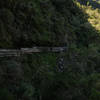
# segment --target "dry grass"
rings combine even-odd
[[[100,31],[100,9],[92,9],[92,7],[85,7],[84,11],[85,11],[87,15],[88,13],[89,19],[88,17],[89,24],[90,22],[92,26],[95,27],[96,30]]]
[[[100,31],[100,9],[94,9],[90,6],[86,6],[80,5],[78,2],[77,4],[88,16],[88,22],[98,31]]]

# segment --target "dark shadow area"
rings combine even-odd
[[[91,37],[87,34],[93,33],[94,29],[95,30],[88,22],[87,19],[86,19],[81,16],[87,16],[83,14],[83,13],[72,1],[62,0],[54,0],[48,1],[50,0],[43,2],[42,0],[40,1],[32,1],[34,2],[29,1],[25,1],[21,0],[15,1],[6,0],[4,3],[4,1],[0,1],[0,48],[16,48],[27,47],[38,46],[42,45],[43,46],[57,46],[70,44],[72,42],[77,42],[78,46],[79,44],[81,45],[88,46],[89,39],[87,38]],[[81,25],[85,23],[88,23],[89,26],[89,29],[83,25]],[[76,38],[77,39],[73,39],[75,36]],[[81,31],[81,35],[80,33]]]
[[[88,1],[90,3],[88,4],[94,8],[94,9],[99,8],[100,10],[100,4],[97,2],[100,0],[95,1],[91,0],[78,0],[76,1],[81,2],[79,3],[83,5],[87,5]]]
[[[100,89],[100,76],[98,72],[97,72],[100,67],[100,57],[98,53],[97,49],[93,44],[100,43],[100,39],[98,33],[87,20],[88,15],[84,14],[82,10],[76,6],[73,0],[1,0],[0,3],[0,18],[0,48],[16,48],[37,45],[47,46],[48,45],[58,45],[62,43],[67,43],[68,47],[68,52],[59,54],[49,53],[34,54],[25,56],[23,55],[19,58],[0,58],[0,100],[97,100],[97,98],[100,98],[100,92],[98,92]]]

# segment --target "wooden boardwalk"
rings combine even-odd
[[[24,54],[30,54],[44,52],[53,52],[57,53],[62,52],[66,52],[67,48],[68,47],[34,47],[32,48],[28,48],[14,49],[0,49],[0,57],[5,57],[16,56],[20,56]]]

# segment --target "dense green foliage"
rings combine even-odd
[[[29,55],[25,55],[18,58],[0,58],[0,100],[68,100],[99,100],[100,98],[100,47],[99,43],[100,39],[99,34],[100,32],[95,30],[92,26],[87,20],[89,16],[84,14],[83,10],[76,5],[75,0],[17,0],[2,0],[0,3],[0,48],[11,48],[30,47],[35,45],[50,46],[57,45],[55,46],[62,45],[67,45],[68,49],[67,52],[58,54],[59,53],[44,53]],[[63,56],[64,58],[64,67],[63,71],[59,70],[58,63],[58,58],[61,58]]]
[[[91,30],[88,30],[85,27],[81,26],[80,28],[80,24],[82,25],[86,20],[83,18],[82,17],[84,16],[81,12],[75,5],[72,1],[68,1],[64,0],[63,1],[59,0],[53,1],[55,0],[16,0],[8,0],[4,1],[0,1],[0,43],[0,47],[3,48],[7,47],[11,48],[16,47],[30,46],[37,45],[60,45],[70,42],[75,41],[79,43],[80,39],[82,43],[83,44],[88,45],[88,41],[91,37],[91,36],[86,33],[89,31],[88,33],[91,33]],[[80,37],[80,31],[82,32]],[[94,33],[92,37],[93,37],[95,35]],[[86,31],[82,31],[85,30],[86,30]]]

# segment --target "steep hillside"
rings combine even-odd
[[[76,0],[5,0],[1,0],[0,3],[0,48],[16,48],[38,46],[61,46],[65,45],[67,48],[67,52],[61,53],[37,53],[30,55],[23,55],[20,57],[8,57],[0,58],[0,100],[99,100],[100,98],[100,45],[99,43],[100,39],[99,35],[99,31],[94,28],[88,20],[89,16],[85,12],[82,7],[81,7],[76,4]]]
[[[88,38],[87,34],[87,30],[86,28],[82,26],[80,28],[80,24],[82,25],[86,20],[82,17],[84,16],[81,12],[75,5],[72,1],[62,0],[38,0],[8,0],[4,1],[0,1],[0,47],[3,48],[18,48],[28,46],[30,47],[36,45],[45,45],[43,46],[52,45],[62,45],[66,44],[75,40],[77,42],[81,41],[83,45],[88,45]],[[84,34],[84,40],[79,35],[81,30],[81,32],[82,37]],[[84,32],[82,31],[84,28]],[[89,39],[91,37],[90,35]],[[79,39],[80,37],[80,41]]]

